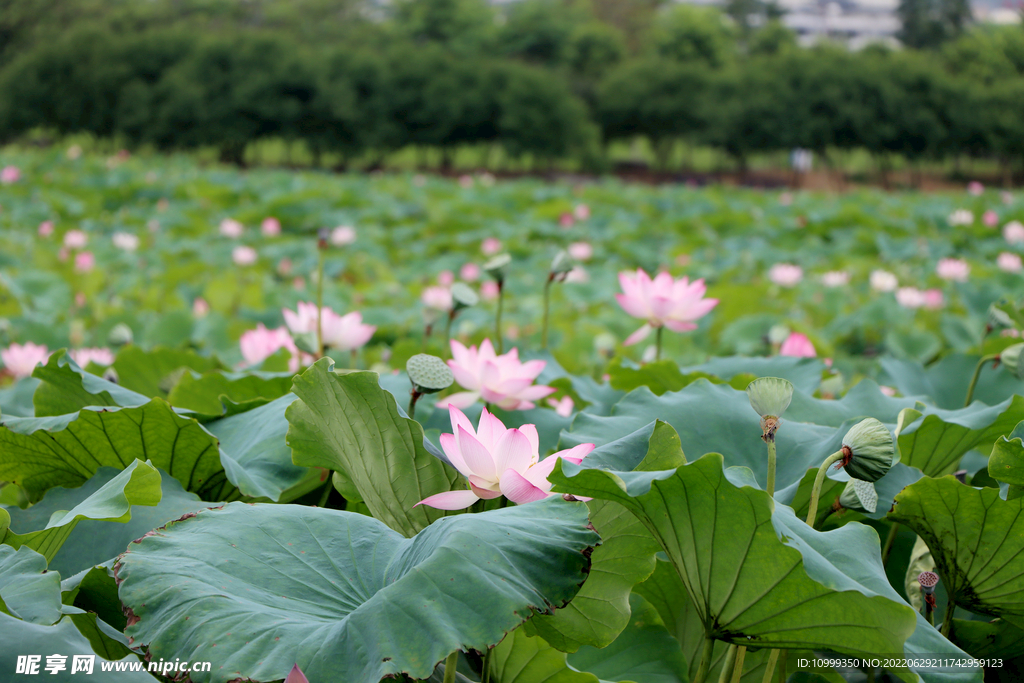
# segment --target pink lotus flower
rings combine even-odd
[[[593,249],[590,243],[586,242],[574,242],[568,246],[567,251],[572,258],[578,261],[586,261],[593,257]]]
[[[459,184],[462,188],[467,189],[471,188],[474,184],[474,180],[472,176],[468,175],[462,175],[459,179]]]
[[[3,168],[0,172],[0,183],[7,185],[7,184],[17,183],[21,176],[20,170],[17,166],[9,165]]]
[[[574,408],[574,400],[569,396],[565,396],[560,400],[550,398],[546,400],[547,404],[553,408],[557,414],[563,417],[570,417]]]
[[[836,288],[848,285],[850,280],[850,274],[846,271],[831,271],[824,273],[821,277],[821,281],[824,286],[830,288]]]
[[[567,229],[572,227],[575,223],[575,219],[572,213],[565,212],[561,214],[559,218],[559,224],[563,229]]]
[[[356,241],[357,237],[356,230],[350,226],[338,226],[332,230],[330,240],[333,245],[338,246],[345,246],[351,244]]]
[[[479,279],[481,272],[480,267],[474,263],[465,263],[460,270],[460,278],[466,282],[474,282]]]
[[[782,356],[799,357],[816,357],[816,350],[813,344],[808,337],[800,333],[792,332],[782,344],[779,353]]]
[[[502,243],[497,238],[489,237],[484,239],[481,245],[482,252],[486,255],[493,255],[498,253],[502,247]]]
[[[363,347],[377,330],[375,326],[363,324],[361,312],[351,312],[342,316],[328,307],[322,307],[322,338],[325,345],[342,351],[350,351]],[[298,302],[296,312],[286,309],[282,311],[287,326],[293,334],[315,333],[317,325],[317,306],[312,302]]]
[[[88,239],[87,235],[83,231],[75,229],[65,233],[63,240],[63,245],[69,249],[80,249],[86,246]]]
[[[76,364],[83,368],[87,367],[90,362],[94,362],[99,365],[104,366],[108,366],[113,364],[115,358],[113,352],[108,348],[83,348],[81,349],[70,350],[69,354]]]
[[[947,218],[948,222],[951,226],[970,225],[974,223],[974,216],[971,211],[964,209],[957,209]]]
[[[266,217],[261,224],[261,233],[266,237],[274,237],[280,235],[281,231],[281,223],[276,217]]]
[[[494,280],[489,280],[482,283],[480,293],[482,298],[487,301],[496,300],[500,292],[498,284]]]
[[[1015,273],[1022,271],[1022,260],[1020,256],[1016,254],[1008,252],[1001,252],[997,258],[997,265],[1002,271]]]
[[[278,263],[277,267],[277,271],[281,276],[286,277],[291,274],[293,268],[293,264],[290,258],[284,256]]]
[[[38,236],[45,238],[49,238],[53,234],[54,230],[54,223],[51,221],[43,221],[38,228]]]
[[[74,267],[77,272],[83,273],[91,271],[95,265],[95,257],[90,251],[84,251],[75,255],[74,262]]]
[[[564,282],[569,283],[584,283],[589,282],[589,276],[586,270],[581,266],[576,265],[567,274]]]
[[[581,203],[576,205],[573,210],[573,215],[577,220],[581,221],[586,220],[590,217],[591,213],[589,206],[585,203]]]
[[[453,284],[455,279],[452,271],[448,270],[444,270],[439,273],[438,277],[438,281],[441,286],[445,287],[449,287]]]
[[[87,302],[87,299],[84,293],[80,292],[76,292],[74,300],[75,304],[78,308],[84,308]]]
[[[652,329],[664,326],[676,332],[684,332],[698,328],[694,321],[706,315],[717,305],[718,299],[705,299],[706,287],[702,278],[690,283],[686,276],[676,281],[668,272],[661,272],[652,280],[644,270],[638,268],[635,274],[623,272],[618,275],[624,294],[616,294],[616,298],[622,308],[631,315],[648,321],[625,340],[624,345],[632,345],[646,338]]]
[[[282,309],[282,313],[286,324],[291,333],[296,334],[300,334],[315,333],[317,325],[318,315],[317,307],[315,303],[305,302],[297,302],[296,311],[288,309]],[[324,307],[324,314],[333,313],[329,308]]]
[[[782,263],[776,263],[769,270],[768,277],[772,283],[785,287],[792,287],[799,283],[803,277],[803,272],[801,267],[792,264]]]
[[[1011,244],[1024,243],[1024,224],[1016,220],[1007,223],[1003,228],[1003,236],[1006,241]]]
[[[424,289],[421,296],[421,300],[426,307],[432,309],[439,311],[448,311],[452,309],[453,303],[452,295],[450,289],[440,286],[429,286]]]
[[[459,384],[468,391],[455,393],[437,402],[439,407],[452,406],[463,408],[470,406],[482,397],[485,402],[492,403],[505,410],[526,410],[535,407],[533,402],[549,395],[555,391],[553,387],[532,384],[547,364],[542,360],[532,360],[524,363],[519,360],[517,348],[513,348],[505,354],[497,355],[490,340],[485,338],[478,350],[476,346],[466,347],[455,339],[450,341],[453,358],[447,362]]]
[[[970,267],[968,263],[962,259],[948,258],[944,258],[939,260],[936,267],[936,271],[939,277],[945,280],[963,282],[968,279],[970,271]]]
[[[115,232],[112,238],[113,244],[117,248],[127,252],[133,252],[137,250],[140,242],[139,238],[133,234],[122,232]]]
[[[27,342],[23,344],[13,344],[0,352],[0,357],[7,371],[17,379],[31,376],[34,369],[37,365],[46,363],[49,356],[48,347]]]
[[[876,291],[883,292],[888,292],[895,291],[898,286],[898,279],[893,273],[882,270],[874,270],[870,276],[870,287]]]
[[[254,248],[241,245],[234,248],[232,252],[232,259],[235,264],[241,266],[248,266],[253,264],[257,261],[258,255]]]
[[[219,231],[222,236],[232,239],[237,239],[241,237],[244,232],[244,225],[238,221],[230,218],[224,218],[219,226]]]
[[[496,417],[483,409],[476,431],[466,416],[456,407],[448,406],[453,433],[440,435],[440,443],[451,464],[469,481],[470,489],[452,491],[433,495],[417,503],[444,510],[464,509],[481,499],[493,499],[503,495],[514,503],[523,504],[543,499],[551,495],[552,484],[547,480],[559,458],[578,465],[594,448],[594,443],[581,444],[571,449],[560,451],[541,460],[539,456],[539,437],[535,425],[527,424],[510,430]]]
[[[262,362],[282,348],[289,350],[292,354],[289,363],[289,371],[296,372],[299,366],[299,354],[296,346],[286,327],[279,327],[272,330],[268,329],[260,322],[255,329],[243,333],[240,339],[240,347],[242,355],[248,365],[254,365]]]
[[[210,307],[207,301],[201,297],[197,297],[193,302],[192,311],[195,318],[202,318],[209,314],[210,310]]]
[[[928,289],[923,292],[923,304],[925,308],[932,310],[940,309],[945,305],[944,296],[942,291],[938,289]]]
[[[967,187],[968,192],[973,196],[980,196],[984,192],[984,188],[983,184],[977,181],[971,181]]]
[[[287,677],[283,683],[310,683],[297,664],[294,664]]]
[[[924,306],[925,302],[924,293],[913,287],[903,287],[896,291],[895,296],[897,303],[905,308],[912,309],[916,309]]]
[[[983,213],[982,221],[985,226],[990,228],[998,226],[999,219],[998,214],[992,210],[988,210]]]
[[[888,386],[884,385],[880,385],[879,389],[882,394],[886,396],[891,397],[895,396],[896,392],[895,388]]]

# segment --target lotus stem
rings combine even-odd
[[[324,348],[322,322],[323,300],[323,287],[326,247],[322,239],[318,245],[318,266],[317,289],[317,327],[316,331],[317,349],[318,351],[317,358],[324,358]]]
[[[432,333],[433,326],[432,323],[428,323],[425,325],[424,334],[422,348],[424,353],[426,353],[428,349],[429,339]]]
[[[773,649],[770,653],[767,661],[765,671],[762,679],[762,683],[771,683],[775,670],[777,661],[779,657],[780,651],[779,649]]]
[[[732,678],[732,673],[735,663],[739,646],[733,643],[729,645],[723,665],[719,676],[718,683],[729,683]]]
[[[699,667],[691,683],[705,683],[709,672],[713,653],[714,639],[709,635],[707,635],[704,642]]]
[[[886,564],[895,540],[898,534],[899,527],[898,523],[893,522],[887,537],[881,556],[883,566],[887,565]]]
[[[945,638],[949,639],[956,605],[952,595],[947,595],[947,602],[943,620],[941,627],[941,633]]]
[[[926,595],[924,602],[924,615],[929,624],[934,627],[934,608],[930,601],[928,600]]]
[[[414,388],[410,393],[410,400],[407,411],[409,419],[414,419],[415,411],[415,407],[417,402],[422,394]]]
[[[447,657],[445,664],[445,670],[443,683],[454,683],[456,679],[456,670],[459,652],[457,649]]]
[[[733,674],[731,679],[731,683],[739,683],[742,677],[746,650],[746,646],[739,646],[737,650],[735,662],[733,666]]]
[[[504,284],[503,280],[497,280],[498,291],[498,295],[496,321],[496,343],[498,356],[503,354],[502,320],[504,291]]]
[[[456,313],[455,309],[453,308],[448,315],[445,327],[444,338],[444,354],[447,355],[450,351],[450,346],[451,330]]]
[[[818,471],[812,488],[807,518],[806,523],[813,528],[816,517],[821,488],[828,469],[835,463],[839,461],[843,458],[843,451],[840,450],[830,456],[823,462]]]
[[[780,657],[781,661],[779,665],[780,671],[780,683],[786,683],[787,675],[787,658],[785,650],[780,650]]]
[[[985,363],[999,358],[999,354],[994,354],[990,355],[986,355],[981,358],[976,366],[967,391],[964,407],[969,406],[972,400],[976,386],[980,376],[980,373]]]
[[[490,666],[489,666],[492,650],[491,648],[488,648],[484,655],[483,659],[481,677],[481,683],[489,683],[491,678],[490,673]]]
[[[321,508],[325,508],[331,492],[333,488],[333,483],[332,478],[328,476],[327,484],[323,493],[318,503],[317,507]]]
[[[776,470],[776,446],[773,434],[767,441],[768,464],[766,490],[770,497],[774,497]]]
[[[554,276],[552,272],[549,276],[544,286],[544,303],[542,331],[542,348],[547,350],[548,346],[549,326],[550,304],[550,291]]]
[[[353,348],[350,352],[351,364],[352,369],[358,369],[358,349]]]
[[[656,330],[656,351],[655,360],[658,361],[661,359],[662,345],[662,338],[663,334],[664,326],[658,326]]]

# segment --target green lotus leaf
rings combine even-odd
[[[1004,482],[1011,485],[1011,490],[1015,495],[1024,485],[1024,422],[1017,425],[1009,435],[999,437],[993,447],[988,463],[988,474],[997,481]]]
[[[628,392],[645,385],[656,395],[661,395],[669,391],[678,391],[699,379],[705,379],[716,384],[726,383],[737,389],[742,389],[754,378],[748,374],[740,374],[727,381],[709,373],[699,371],[683,374],[675,362],[668,360],[662,360],[640,365],[635,365],[617,356],[609,365],[607,369],[611,386],[616,390]]]
[[[819,358],[801,358],[785,356],[759,357],[732,356],[730,357],[715,357],[700,365],[681,368],[681,373],[705,372],[728,381],[738,375],[753,375],[757,377],[776,377],[785,379],[791,382],[797,391],[813,394],[817,389],[826,366]]]
[[[917,362],[886,357],[879,360],[887,377],[884,382],[893,385],[905,396],[914,396],[933,403],[941,409],[955,410],[963,407],[968,387],[979,357],[960,354],[949,354],[926,368]],[[1022,389],[1020,380],[1009,373],[993,368],[989,362],[981,371],[974,395],[975,400],[990,405],[995,405],[1004,402]]]
[[[116,407],[139,407],[149,402],[149,397],[84,371],[65,353],[53,353],[45,365],[36,366],[32,376],[40,381],[33,397],[36,418],[70,414],[87,407],[99,406]]]
[[[995,619],[990,622],[961,619],[953,619],[952,636],[959,647],[977,658],[989,658],[1012,659],[1024,656],[1024,630],[1001,619]]]
[[[400,416],[394,398],[380,387],[377,374],[369,372],[333,373],[330,358],[318,361],[295,379],[293,390],[299,400],[289,406],[285,416],[290,424],[286,439],[293,452],[295,465],[341,470],[375,517],[406,536],[412,536],[447,513],[417,503],[427,497],[462,485],[458,472],[427,451],[423,444],[423,431],[418,422]]]
[[[440,519],[409,540],[373,518],[348,512],[295,506],[232,503],[171,524],[131,545],[115,568],[121,600],[131,612],[127,635],[153,658],[219,661],[221,667],[208,674],[192,674],[196,683],[243,678],[281,680],[296,662],[311,680],[363,683],[403,672],[415,678],[428,678],[437,663],[456,649],[484,649],[495,644],[534,612],[558,608],[574,596],[589,566],[586,550],[600,539],[587,528],[587,507],[553,497],[532,504]]]
[[[186,409],[200,415],[214,417],[231,416],[268,403],[289,393],[293,375],[289,373],[268,373],[264,372],[232,373],[215,370],[200,374],[190,371],[183,374],[168,395],[168,402],[176,407]]]
[[[12,416],[27,417],[35,416],[35,409],[33,403],[33,396],[41,381],[33,377],[27,377],[19,380],[10,385],[0,389],[0,414]]]
[[[959,482],[953,477],[947,476],[937,479],[923,478],[896,496],[894,508],[888,515],[889,519],[906,525],[924,540],[930,550],[945,589],[958,606],[982,614],[999,617],[1024,628],[1024,518],[1021,514],[1024,499],[1002,500],[997,489],[988,488],[976,489]]]
[[[521,627],[509,634],[490,651],[490,680],[496,683],[534,683],[539,680],[548,683],[601,683],[595,675],[568,667],[566,654],[554,648],[541,637],[528,635]]]
[[[138,346],[129,345],[119,351],[112,367],[117,373],[120,385],[148,397],[159,397],[166,398],[180,377],[188,370],[204,373],[218,369],[225,369],[218,359],[201,355],[195,351],[160,347],[145,350]]]
[[[30,623],[49,625],[58,621],[61,617],[60,576],[57,572],[47,572],[47,558],[26,546],[16,549],[8,545],[0,545],[0,596],[6,607],[6,613]]]

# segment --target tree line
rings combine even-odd
[[[0,141],[10,141],[38,127],[65,134],[82,132],[169,151],[215,147],[224,161],[242,163],[247,145],[270,137],[303,142],[317,160],[329,153],[342,162],[368,158],[372,166],[405,147],[439,150],[446,165],[458,148],[470,145],[545,162],[571,157],[599,169],[608,142],[646,137],[663,168],[678,141],[719,148],[743,168],[754,154],[799,148],[817,151],[827,162],[829,150],[864,149],[883,167],[897,155],[912,163],[966,156],[996,159],[1008,171],[1024,159],[1024,28],[975,29],[925,50],[873,47],[854,53],[832,44],[803,49],[764,4],[765,20],[746,25],[715,9],[679,6],[654,10],[638,0],[610,3],[614,12],[633,5],[632,16],[602,16],[600,3],[521,0],[499,12],[482,0],[397,0],[386,12],[349,0],[231,3],[220,0],[155,0],[151,3],[79,0],[78,12],[59,13],[44,0],[0,0],[10,6],[0,26],[7,48],[0,50]]]

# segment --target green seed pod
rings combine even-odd
[[[112,346],[124,346],[133,342],[133,331],[126,323],[119,323],[111,329],[108,335],[108,343]]]
[[[774,377],[764,377],[751,381],[746,390],[751,406],[762,418],[771,417],[779,418],[788,407],[792,399],[794,389],[792,384],[787,380]]]
[[[1021,358],[1021,354],[1024,349],[1024,343],[1019,343],[1008,347],[1000,353],[1000,361],[1005,368],[1014,376],[1018,379],[1024,379],[1024,363]]]
[[[851,477],[873,483],[883,477],[897,460],[894,441],[891,433],[881,422],[873,418],[867,418],[850,429],[842,440],[844,458],[841,463]]]
[[[453,312],[479,304],[479,298],[476,292],[466,284],[458,281],[451,286],[451,292],[453,303]]]
[[[1003,301],[992,303],[988,310],[988,319],[987,324],[991,329],[996,330],[1011,328],[1016,328],[1015,322],[1007,310],[1015,310],[1012,303]]]
[[[451,386],[454,381],[454,375],[445,362],[438,357],[426,354],[418,354],[413,356],[407,361],[406,368],[410,379],[416,392],[422,394],[435,393]]]
[[[839,498],[839,505],[845,509],[860,512],[875,513],[877,506],[878,496],[873,484],[859,479],[850,479]]]
[[[550,269],[550,274],[552,278],[561,281],[571,271],[574,266],[572,259],[567,252],[563,250],[558,252],[552,262]]]
[[[507,254],[501,254],[494,257],[484,264],[483,269],[487,274],[500,284],[503,283],[507,273],[507,269],[511,261],[511,256]]]
[[[768,333],[769,343],[778,345],[783,343],[789,336],[791,332],[790,328],[784,325],[778,324],[771,327]]]

